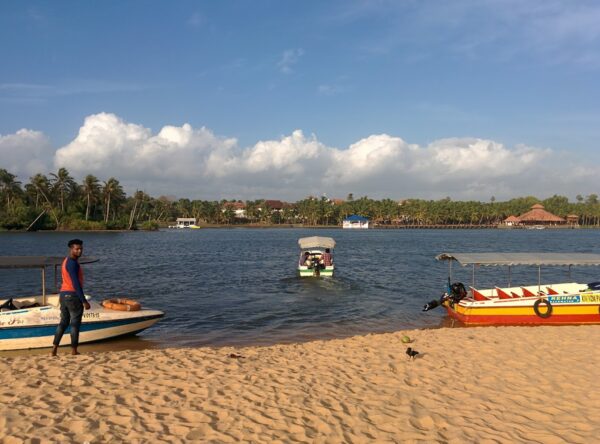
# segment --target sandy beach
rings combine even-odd
[[[57,359],[39,355],[0,357],[0,438],[3,443],[32,442],[282,442],[378,442],[498,442],[583,443],[598,442],[600,423],[596,410],[600,404],[598,381],[600,377],[600,326],[569,326],[565,327],[501,327],[419,330],[268,347],[172,349],[93,353],[72,357],[65,348]],[[412,360],[406,355],[402,335],[408,335],[419,354]]]

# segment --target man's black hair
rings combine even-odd
[[[70,248],[74,245],[83,245],[83,241],[79,239],[73,239],[68,242],[68,247]]]

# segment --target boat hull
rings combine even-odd
[[[0,350],[14,350],[51,347],[56,329],[60,319],[60,310],[55,305],[0,313]],[[80,329],[79,343],[89,343],[123,336],[136,334],[152,326],[164,316],[163,312],[156,310],[143,310],[132,312],[121,312],[103,308],[100,304],[90,301],[91,309],[85,311]],[[66,331],[61,341],[61,345],[71,345],[70,326]]]
[[[573,324],[600,324],[600,293],[592,293],[590,294],[575,294],[571,295],[523,298],[516,300],[504,300],[478,301],[469,298],[453,305],[447,300],[443,304],[447,311],[448,315],[466,325],[550,325]],[[535,303],[540,299],[544,302],[538,306],[536,311]],[[550,311],[546,304],[550,304]]]
[[[318,276],[313,268],[309,268],[305,266],[298,266],[298,273],[300,277],[332,277],[334,273],[334,266],[329,266],[325,268],[320,270]]]

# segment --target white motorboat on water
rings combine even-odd
[[[54,267],[56,285],[57,268],[61,266],[64,257],[29,256],[2,256],[0,260],[0,269],[28,268],[42,270],[42,295],[9,298],[0,300],[0,350],[12,350],[51,347],[55,331],[60,319],[59,294],[46,294],[46,268]],[[140,303],[127,299],[111,299],[99,303],[86,294],[91,309],[84,311],[79,340],[80,344],[98,341],[121,336],[136,334],[150,327],[165,315],[162,311],[141,308]],[[61,345],[69,345],[71,341],[68,328],[62,339]],[[80,264],[95,262],[97,260],[80,258]]]
[[[334,272],[335,267],[333,261],[333,255],[332,251],[335,246],[335,239],[328,237],[311,236],[299,239],[298,242],[301,250],[298,265],[298,272],[300,277],[332,277]]]

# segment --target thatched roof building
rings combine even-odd
[[[520,221],[519,222],[519,218],[513,215],[512,215],[508,217],[504,220],[504,222],[505,224],[510,226],[513,225],[518,225]]]
[[[552,225],[565,224],[566,220],[549,212],[544,209],[543,205],[540,204],[536,204],[532,206],[530,211],[519,216],[518,219],[521,224],[531,224]]]

